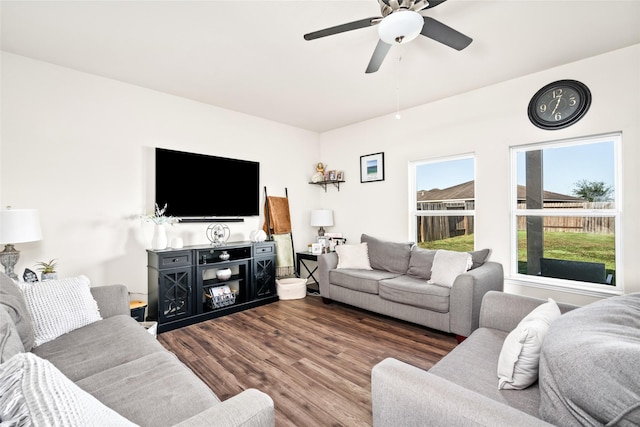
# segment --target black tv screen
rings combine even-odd
[[[155,153],[155,180],[156,202],[161,209],[167,203],[166,215],[181,217],[186,220],[213,217],[259,216],[259,162],[249,161],[156,148]]]

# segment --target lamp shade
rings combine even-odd
[[[332,210],[320,209],[322,210],[312,210],[311,215],[310,225],[320,227],[329,226],[333,226],[334,222],[333,221],[333,214]]]
[[[38,212],[34,209],[7,209],[0,211],[0,243],[5,244],[13,244],[27,242],[37,241],[42,239],[42,235],[41,230]]]
[[[382,41],[388,44],[400,44],[409,42],[418,36],[422,30],[424,23],[424,18],[417,12],[409,10],[398,10],[385,17],[380,23],[378,27],[379,36]]]

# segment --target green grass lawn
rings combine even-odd
[[[604,263],[609,273],[615,273],[615,236],[610,234],[573,233],[558,232],[544,232],[544,257],[578,261],[597,262]],[[472,251],[474,247],[474,235],[470,234],[437,241],[419,243],[419,247],[431,249],[444,249],[460,251]],[[526,273],[526,231],[518,231],[518,250],[519,272]]]
[[[544,257],[578,261],[597,262],[604,263],[607,270],[615,270],[615,235],[609,234],[573,233],[557,232],[544,232]],[[527,262],[526,251],[526,231],[518,231],[518,260],[521,262]]]
[[[436,249],[444,249],[456,251],[474,251],[474,235],[470,234],[446,239],[429,242],[421,242],[417,245],[423,248],[435,250]]]

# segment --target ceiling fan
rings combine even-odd
[[[447,0],[379,0],[382,17],[373,17],[351,22],[309,33],[304,35],[304,40],[312,40],[352,30],[378,25],[379,39],[365,73],[372,73],[378,71],[385,57],[393,44],[401,44],[406,43],[421,35],[432,39],[457,50],[461,50],[465,48],[472,42],[471,38],[438,21],[431,17],[423,16],[418,12],[437,6]]]

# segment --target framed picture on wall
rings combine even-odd
[[[384,152],[360,156],[360,161],[361,183],[380,181],[384,181]]]

